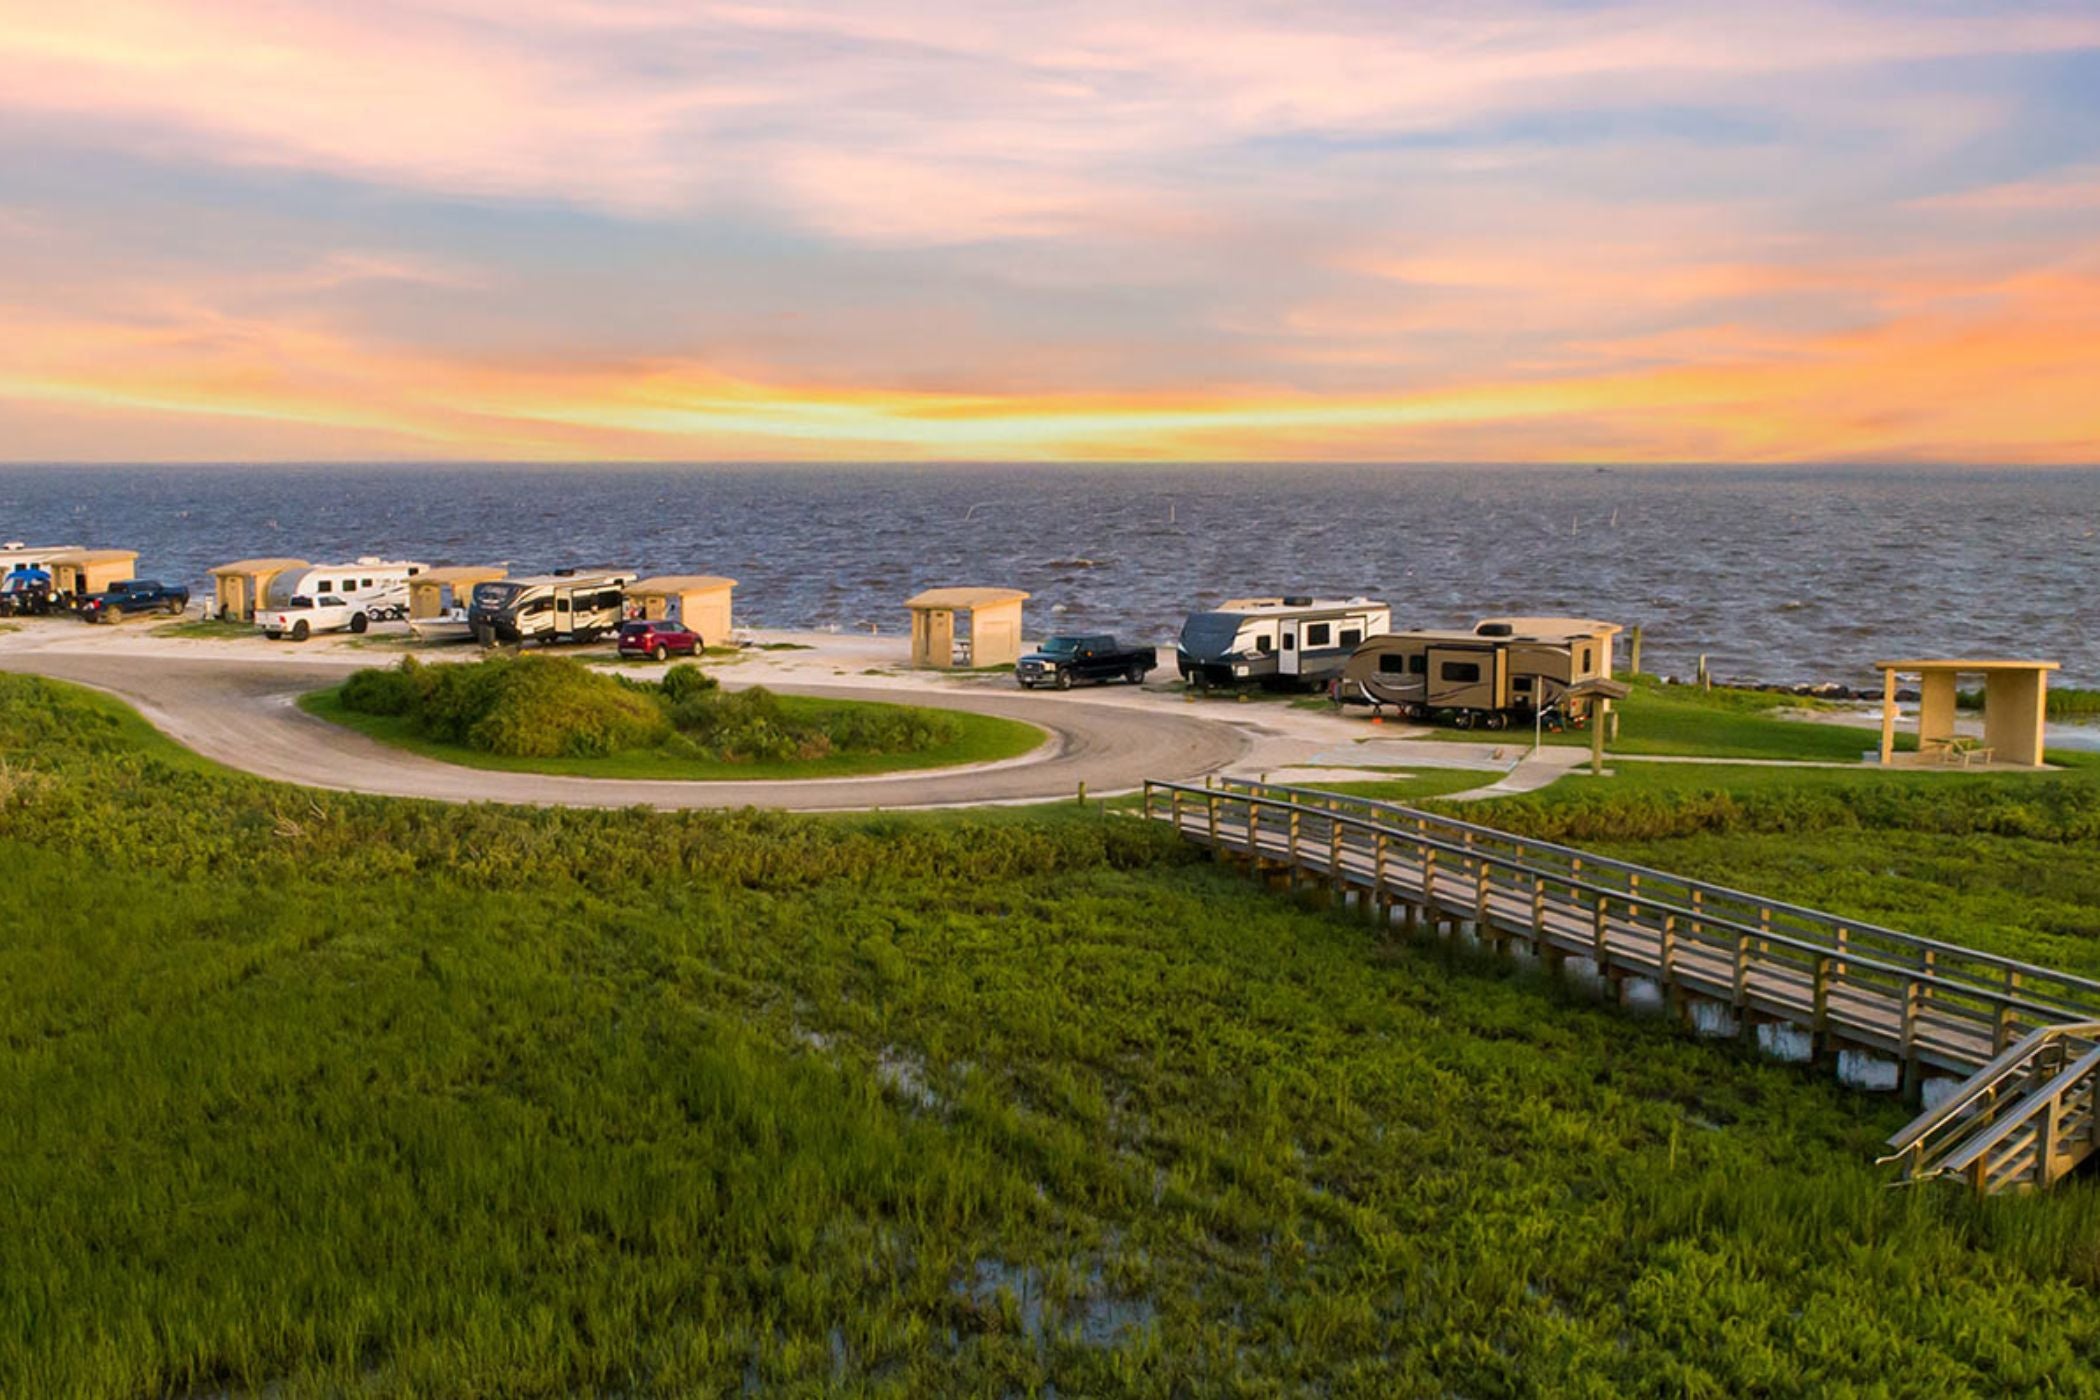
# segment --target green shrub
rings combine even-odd
[[[670,735],[670,724],[660,704],[572,661],[543,658],[519,658],[498,674],[489,706],[467,731],[469,745],[484,752],[521,757],[594,757],[654,746]]]
[[[720,684],[694,664],[688,662],[674,665],[661,680],[658,687],[665,699],[674,705],[700,695],[716,692]]]
[[[420,668],[413,657],[405,658],[397,670],[372,668],[357,672],[342,686],[341,699],[346,708],[360,713],[401,717],[416,710],[423,698],[418,675]]]

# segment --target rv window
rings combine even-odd
[[[332,582],[323,580],[315,582],[314,589],[315,593],[323,594],[331,592],[333,588]]]
[[[539,615],[550,611],[554,602],[548,598],[540,598],[529,603],[524,610],[525,615]]]
[[[1410,669],[1410,662],[1417,659],[1394,653],[1384,653],[1379,656],[1379,671],[1384,674],[1406,674]]]
[[[1264,655],[1271,653],[1274,649],[1272,637],[1263,636],[1257,639],[1256,651]]]
[[[358,581],[357,588],[367,590],[371,589],[373,585],[371,579],[367,578]]]
[[[1513,678],[1512,683],[1513,691],[1526,694],[1532,692],[1534,684],[1534,678],[1527,675]]]
[[[1421,675],[1427,675],[1427,658],[1425,653],[1418,653],[1408,657],[1408,670],[1410,674]]]
[[[1305,630],[1305,639],[1308,647],[1325,647],[1331,644],[1332,626],[1326,623],[1308,624]]]
[[[1296,639],[1295,634],[1285,633],[1282,637],[1282,646],[1285,651],[1291,651],[1295,650]]]
[[[600,610],[617,610],[623,605],[624,596],[619,590],[607,590],[599,593],[596,598],[595,603],[596,608]]]
[[[1440,664],[1439,676],[1446,682],[1476,683],[1481,680],[1481,669],[1478,663],[1448,661]]]
[[[1362,633],[1360,629],[1351,628],[1343,630],[1340,634],[1339,645],[1346,647],[1356,647],[1362,643]]]

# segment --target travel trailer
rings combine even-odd
[[[635,572],[622,570],[572,571],[491,581],[475,585],[467,620],[474,636],[482,645],[564,640],[588,641],[617,629],[625,617],[625,587],[636,580]]]
[[[75,546],[29,546],[20,541],[0,542],[0,613],[16,615],[45,613],[67,602],[53,575],[52,564],[55,557],[78,555],[81,551]]]
[[[280,610],[297,606],[295,600],[327,597],[339,600],[372,621],[386,621],[407,617],[409,599],[408,582],[428,567],[424,563],[364,556],[351,563],[314,565],[277,574],[269,586],[267,604]]]
[[[1346,600],[1320,600],[1309,597],[1271,597],[1228,600],[1214,610],[1191,614],[1184,623],[1176,650],[1181,677],[1193,686],[1230,685],[1258,681],[1281,684],[1322,682],[1340,671],[1364,639],[1390,629],[1389,605],[1360,597]]]
[[[1586,712],[1587,700],[1568,693],[1586,682],[1609,681],[1613,663],[1613,638],[1621,629],[1614,624],[1587,619],[1547,617],[1486,618],[1469,631],[1424,629],[1374,636],[1357,649],[1343,669],[1333,691],[1338,703],[1393,709],[1408,720],[1447,718],[1458,727],[1499,729],[1553,709],[1572,719]]]

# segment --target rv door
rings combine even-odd
[[[573,621],[573,607],[571,590],[564,588],[557,591],[555,597],[555,619],[553,631],[557,635],[567,635],[572,631]]]
[[[1299,644],[1300,640],[1300,627],[1297,619],[1286,619],[1280,622],[1280,653],[1278,659],[1278,674],[1285,676],[1298,676],[1301,672]]]

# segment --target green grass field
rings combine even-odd
[[[1879,735],[1865,716],[1859,725],[1813,722],[1783,717],[1781,710],[1829,708],[1801,697],[1722,688],[1708,691],[1638,679],[1629,698],[1614,705],[1621,722],[1620,737],[1607,746],[1611,753],[1857,763],[1865,751],[1878,747]],[[1440,725],[1432,737],[1502,744],[1531,740],[1522,729],[1501,732],[1463,731]],[[1544,734],[1547,744],[1587,747],[1591,741],[1587,729]],[[1915,749],[1915,735],[1898,734],[1899,749]]]
[[[9,1396],[857,1393],[1499,1395],[1991,1394],[2100,1392],[2100,1188],[1982,1204],[1953,1189],[1893,1191],[1868,1159],[1903,1109],[1571,997],[1510,967],[1407,944],[1241,881],[1156,829],[1098,807],[858,818],[465,808],[296,789],[224,773],[172,746],[111,699],[44,681],[0,675],[0,1389]],[[1831,833],[1965,840],[2031,806],[2026,837],[2092,861],[2080,803],[1983,777],[1967,828],[1933,804],[1807,795],[1764,773],[1739,799],[1798,807],[1797,878],[1834,866],[1874,899],[1879,869]],[[1703,841],[1780,832],[1782,805],[1725,822],[1687,796],[1672,814],[1634,807],[1614,840]],[[1566,824],[1554,792],[1509,815]]]
[[[896,754],[836,753],[808,760],[730,762],[653,751],[635,751],[588,758],[520,757],[492,754],[419,736],[405,717],[355,713],[340,703],[340,686],[301,695],[298,704],[308,713],[423,756],[474,768],[618,779],[713,780],[773,780],[845,777],[993,762],[1029,753],[1047,740],[1044,732],[1033,725],[1000,717],[948,710],[958,729],[956,739],[922,751]],[[782,696],[780,705],[790,717],[819,722],[828,712],[889,707],[874,703]]]

